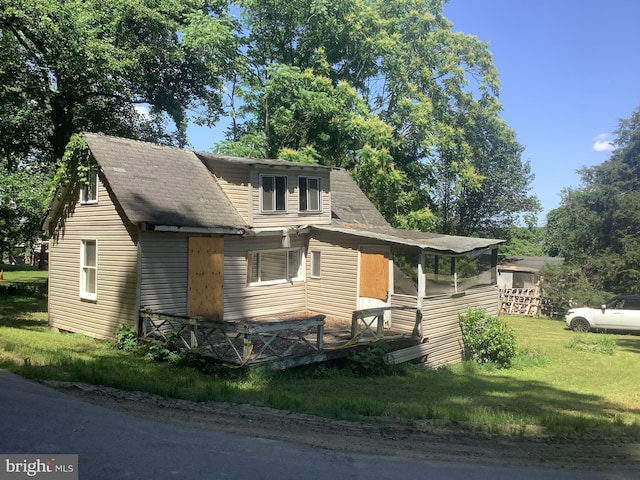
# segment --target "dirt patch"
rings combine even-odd
[[[542,467],[625,473],[640,471],[640,443],[625,442],[615,439],[551,439],[533,430],[491,434],[456,423],[440,421],[409,421],[390,417],[378,418],[375,423],[365,423],[334,420],[308,415],[291,413],[256,405],[238,405],[209,402],[199,403],[166,398],[146,393],[121,391],[113,388],[66,382],[47,382],[47,385],[88,402],[136,416],[175,425],[285,441],[338,451],[436,461],[531,467]]]

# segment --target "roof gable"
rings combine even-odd
[[[136,225],[147,225],[157,230],[218,232],[223,233],[243,233],[250,229],[229,199],[210,170],[212,161],[217,160],[250,166],[283,167],[311,171],[315,169],[330,169],[332,225],[313,225],[313,228],[373,239],[445,254],[456,255],[498,246],[503,240],[454,236],[397,229],[390,225],[345,170],[326,166],[301,164],[276,160],[247,159],[209,154],[116,137],[86,133],[84,138],[101,172],[101,178],[118,206],[130,222]],[[51,210],[44,224],[52,225],[48,222],[55,215]]]
[[[86,133],[84,137],[95,160],[99,166],[107,185],[129,220],[135,224],[146,224],[169,227],[205,229],[228,228],[239,229],[244,227],[245,223],[208,170],[192,151],[133,140]]]

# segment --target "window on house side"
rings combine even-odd
[[[82,187],[80,195],[80,199],[81,203],[97,203],[98,199],[97,193],[98,179],[97,168],[93,165],[89,170],[87,174],[87,182]]]
[[[287,176],[264,175],[260,177],[261,185],[261,212],[285,212],[287,208]]]
[[[299,177],[299,211],[304,212],[319,212],[321,208],[320,193],[320,178],[312,177]]]
[[[252,284],[275,283],[298,280],[302,280],[301,269],[301,253],[300,249],[285,249],[281,250],[277,250],[250,252],[248,258],[249,265],[248,272],[248,282]]]
[[[81,240],[81,250],[80,254],[81,258],[80,279],[80,296],[85,299],[92,300],[96,300],[97,296],[97,240]]]
[[[319,278],[321,275],[321,251],[311,251],[311,277],[315,278]]]

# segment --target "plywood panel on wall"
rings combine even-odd
[[[223,289],[224,281],[224,240],[220,238],[200,237],[191,237],[189,243],[188,299],[187,300],[188,316],[201,316],[222,319],[224,308],[224,293]]]
[[[388,296],[389,286],[389,252],[369,251],[362,249],[360,256],[360,276],[359,293],[360,297],[365,297],[378,299],[386,301]]]

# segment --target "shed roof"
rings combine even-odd
[[[505,241],[503,240],[486,238],[466,237],[432,233],[411,231],[387,227],[374,227],[368,228],[362,225],[355,225],[351,228],[340,227],[332,225],[319,225],[312,227],[317,230],[329,231],[373,239],[417,248],[435,253],[451,255],[457,255],[494,247]]]
[[[199,159],[194,152],[182,149],[115,137],[86,133],[84,137],[94,158],[100,167],[105,180],[128,219],[135,224],[147,224],[158,226],[199,229],[241,229],[247,225],[235,208],[230,202],[213,176]]]
[[[536,272],[548,265],[562,265],[564,261],[563,257],[528,256],[507,256],[499,260],[498,268],[502,270]]]

